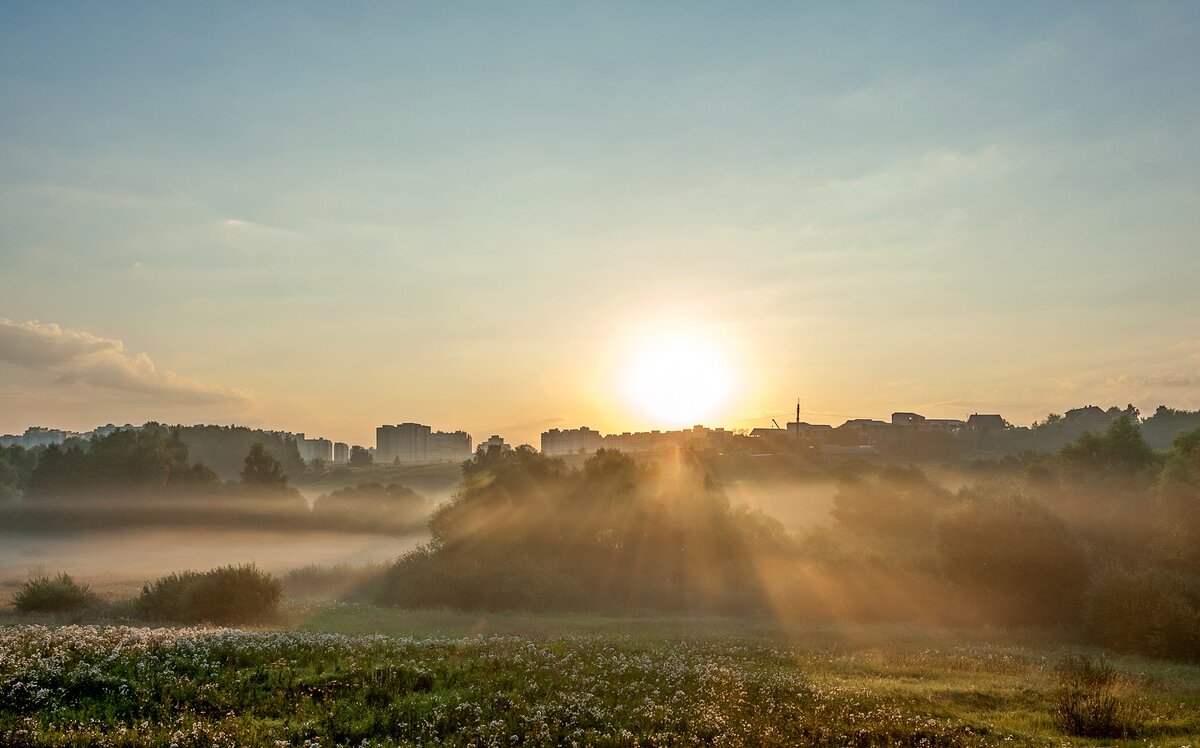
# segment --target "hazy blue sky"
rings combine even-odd
[[[935,417],[999,411],[1018,424],[1083,403],[1200,406],[1200,3],[1181,3],[579,4],[21,3],[0,3],[0,434],[35,423],[85,429],[105,420],[234,421],[371,444],[376,424],[412,420],[531,442],[546,425],[624,429],[654,426],[612,384],[631,340],[650,331],[682,329],[715,342],[733,360],[738,392],[710,421],[745,428],[785,414],[798,394],[816,422],[913,409]]]

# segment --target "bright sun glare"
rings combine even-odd
[[[648,417],[661,427],[674,427],[698,424],[713,414],[729,399],[733,389],[733,379],[727,356],[713,343],[688,335],[666,335],[643,341],[630,358],[624,374],[625,395]]]

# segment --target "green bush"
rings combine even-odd
[[[1119,651],[1173,659],[1200,661],[1200,584],[1193,578],[1176,573],[1160,570],[1133,572],[1110,570],[1098,576],[1088,591],[1084,607],[1084,626],[1086,635],[1094,643]]]
[[[1073,736],[1098,738],[1128,738],[1136,736],[1140,729],[1140,724],[1133,710],[1123,702],[1121,695],[1127,684],[1124,678],[1106,661],[1082,655],[1076,655],[1063,659],[1056,668],[1058,687],[1055,695],[1056,721],[1060,729]]]
[[[98,601],[87,585],[79,585],[67,574],[61,573],[54,579],[43,577],[32,579],[25,582],[13,600],[15,608],[21,612],[57,613],[79,610],[95,605]]]
[[[275,616],[282,589],[281,580],[250,565],[220,567],[204,572],[187,571],[163,577],[143,587],[138,606],[140,614],[150,619],[191,623],[235,624],[265,622]]]

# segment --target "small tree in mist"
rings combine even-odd
[[[944,513],[936,526],[936,545],[946,576],[1002,622],[1021,624],[1061,624],[1075,622],[1090,570],[1083,549],[1064,521],[1046,507],[1029,497],[987,490],[968,492],[965,501]]]
[[[1090,546],[1103,550],[1107,561],[1136,566],[1161,551],[1163,537],[1153,512],[1154,488],[1163,458],[1147,444],[1132,413],[1118,415],[1101,433],[1089,431],[1062,449],[1054,462],[1054,479],[1046,484],[1045,497],[1059,514],[1068,519]]]
[[[373,464],[373,459],[368,449],[360,446],[353,446],[351,449],[348,464],[352,467],[366,467]]]
[[[1158,491],[1161,514],[1161,535],[1172,563],[1195,573],[1200,571],[1200,427],[1180,434],[1174,439],[1173,448],[1167,457],[1159,478]]]
[[[464,464],[464,480],[458,495],[435,511],[430,522],[432,542],[402,558],[390,571],[380,598],[385,602],[408,605],[446,605],[469,608],[638,608],[746,611],[764,604],[759,571],[755,564],[761,554],[777,554],[788,548],[790,541],[778,523],[758,513],[732,508],[720,489],[697,461],[684,454],[658,465],[641,464],[623,453],[601,450],[586,461],[581,469],[568,471],[561,460],[550,459],[525,447],[508,452],[489,451]]]
[[[1128,415],[1122,415],[1111,423],[1103,433],[1087,432],[1061,450],[1060,454],[1063,461],[1077,472],[1105,476],[1109,479],[1117,475],[1136,475],[1155,468],[1160,464],[1160,456],[1145,440],[1136,421]]]
[[[873,556],[889,558],[893,563],[903,560],[919,565],[932,565],[936,560],[932,553],[935,521],[939,512],[953,502],[953,495],[918,468],[891,466],[883,469],[875,480],[856,478],[843,481],[835,495],[831,513],[835,523],[835,530],[852,544],[859,546]]]
[[[255,443],[250,449],[244,461],[244,468],[241,473],[241,485],[256,489],[281,491],[287,489],[288,481],[280,464],[268,450],[260,443]]]
[[[1085,597],[1083,629],[1090,642],[1119,651],[1166,658],[1200,661],[1200,581],[1193,576],[1160,569],[1133,571],[1110,569],[1097,576]]]
[[[16,497],[28,486],[30,478],[37,464],[37,458],[35,453],[20,446],[0,447],[0,500]]]

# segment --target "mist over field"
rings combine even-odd
[[[280,576],[292,569],[308,565],[379,564],[392,560],[424,540],[427,534],[421,531],[409,536],[383,536],[358,533],[270,531],[262,530],[159,528],[154,527],[59,534],[0,532],[0,596],[10,597],[26,579],[66,571],[108,599],[136,596],[143,584],[172,572],[190,569],[207,569],[232,563],[251,563]]]
[[[107,498],[100,512],[81,512],[78,502],[40,499],[37,514],[21,516],[0,529],[0,595],[13,592],[27,578],[66,571],[108,598],[135,594],[145,582],[177,570],[210,568],[230,563],[251,563],[279,575],[304,566],[370,565],[390,562],[430,538],[423,521],[401,528],[401,534],[386,532],[379,526],[359,526],[342,533],[308,521],[309,514],[278,511],[279,505],[271,498],[240,497],[234,502],[216,502],[212,499],[178,502],[164,512],[148,512],[144,501]],[[769,477],[762,480],[737,480],[726,488],[731,501],[778,519],[791,532],[832,522],[830,511],[838,482],[828,478],[805,480]],[[406,484],[424,487],[435,505],[448,501],[457,489],[462,470],[457,464],[397,468],[384,466],[346,476],[331,472],[303,484],[299,490],[311,512],[317,498],[362,481],[378,483],[402,479]]]

